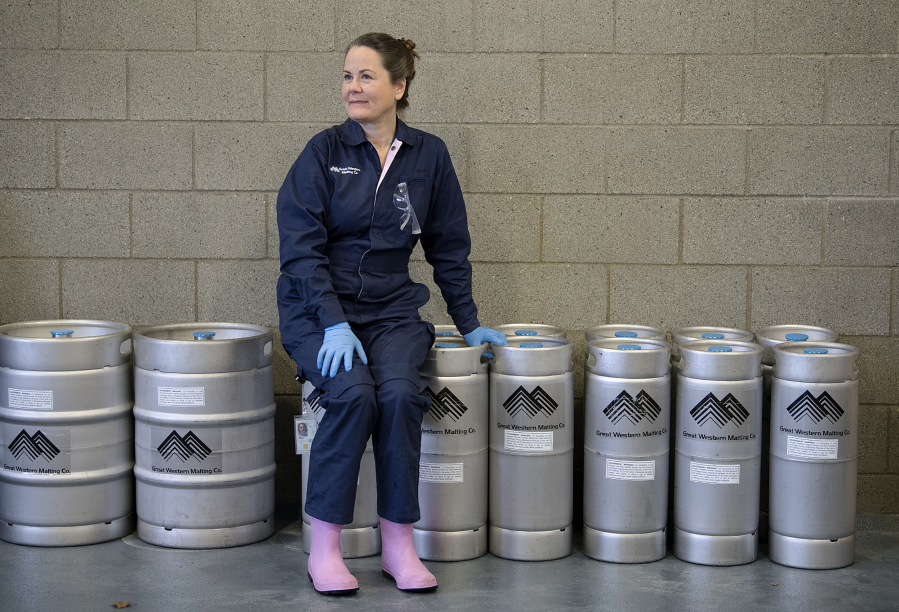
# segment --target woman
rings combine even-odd
[[[373,33],[360,36],[346,49],[342,93],[348,120],[312,137],[290,171],[278,195],[281,271],[277,289],[283,346],[298,365],[298,378],[314,383],[327,410],[312,444],[305,510],[312,520],[308,574],[318,592],[333,594],[354,592],[359,585],[343,563],[338,539],[343,524],[351,523],[360,461],[370,435],[374,448],[382,547],[382,569],[402,591],[436,590],[437,582],[419,560],[412,543],[412,526],[420,517],[417,494],[422,416],[431,405],[420,393],[419,370],[435,338],[432,324],[422,321],[417,310],[429,300],[428,288],[409,279],[409,257],[419,238],[452,319],[471,347],[487,342],[506,344],[505,335],[479,325],[471,288],[470,241],[462,193],[446,147],[439,138],[407,126],[395,114],[408,106],[409,86],[415,74],[414,42]]]

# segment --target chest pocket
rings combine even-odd
[[[406,234],[412,234],[416,220],[419,227],[423,230],[426,225],[434,181],[432,177],[406,177],[397,177],[394,183],[392,198],[396,220],[396,227],[404,226],[401,231]],[[406,202],[410,205],[414,214],[413,219],[406,208]],[[405,197],[401,197],[401,184],[406,184]]]

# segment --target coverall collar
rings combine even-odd
[[[365,143],[367,140],[360,124],[348,118],[342,126],[341,135],[343,142],[350,145],[359,145]],[[397,126],[394,138],[400,140],[406,146],[414,146],[418,143],[420,136],[397,117]]]

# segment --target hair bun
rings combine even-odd
[[[400,38],[399,41],[405,45],[410,51],[414,51],[416,45],[412,40],[404,38]]]

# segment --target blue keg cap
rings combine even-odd
[[[824,355],[828,354],[828,349],[824,348],[807,348],[802,351],[807,354],[818,355]]]
[[[708,333],[703,333],[701,334],[701,338],[706,339],[723,339],[725,338],[724,334],[718,333],[706,332]]]
[[[641,346],[633,344],[622,344],[617,346],[617,349],[622,350],[641,350]]]
[[[522,348],[541,348],[544,346],[543,343],[532,342],[530,343],[521,343],[519,346]]]
[[[732,352],[732,348],[727,346],[713,346],[708,348],[709,353],[710,352],[723,353],[727,353]]]
[[[74,334],[74,330],[62,329],[56,330],[51,330],[51,336],[54,338],[69,338]]]
[[[537,335],[537,331],[524,329],[522,330],[517,330],[513,333],[518,336],[535,336]]]
[[[614,335],[615,337],[626,338],[635,338],[639,335],[633,331],[616,331]]]
[[[453,336],[455,332],[449,331],[438,331],[434,333],[437,336]]]
[[[211,339],[216,335],[215,332],[209,331],[200,331],[192,333],[193,337],[198,340]]]
[[[789,333],[785,335],[785,339],[789,341],[805,341],[809,339],[809,335],[802,333]]]
[[[447,349],[456,348],[458,345],[452,343],[448,343],[442,342],[441,343],[437,343],[434,345],[436,349],[437,348]]]

